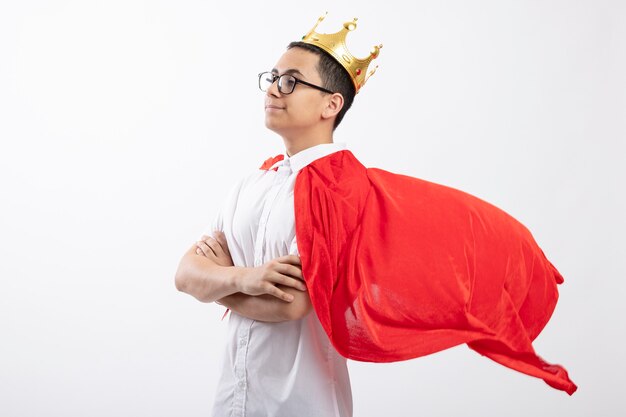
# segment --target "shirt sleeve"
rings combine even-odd
[[[223,231],[223,213],[225,204],[221,204],[219,208],[217,213],[210,224],[207,225],[203,230],[201,236],[209,236],[215,237],[213,234],[214,231]],[[199,241],[201,237],[198,238]]]
[[[247,177],[243,177],[232,187],[226,197],[220,201],[218,210],[211,223],[206,226],[203,231],[201,236],[203,235],[216,237],[212,235],[214,231],[220,231],[224,232],[224,217],[233,214],[229,213],[236,205],[239,193]]]

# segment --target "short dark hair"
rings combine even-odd
[[[336,117],[334,122],[333,131],[337,127],[352,104],[356,93],[354,84],[347,70],[334,58],[328,53],[317,46],[299,41],[294,41],[287,46],[287,50],[295,47],[304,49],[313,53],[319,56],[319,61],[317,67],[318,72],[322,80],[322,86],[327,89],[342,94],[344,101],[344,105]]]

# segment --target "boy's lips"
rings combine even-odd
[[[283,110],[284,108],[284,107],[274,104],[270,103],[266,103],[265,106],[265,110]]]

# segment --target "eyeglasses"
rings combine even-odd
[[[297,84],[302,84],[330,94],[334,94],[333,92],[322,87],[300,80],[289,74],[277,75],[271,72],[263,72],[259,74],[259,87],[261,91],[266,92],[277,79],[278,81],[278,91],[283,95],[291,94],[294,90]]]

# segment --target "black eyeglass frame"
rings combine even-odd
[[[279,75],[275,74],[270,71],[260,72],[258,76],[259,78],[259,89],[264,92],[268,90],[264,90],[261,86],[261,78],[266,74],[270,74],[272,77],[272,81],[268,87],[278,80],[278,89],[281,94],[287,95],[293,93],[297,84],[302,84],[311,87],[329,94],[334,94],[334,92],[324,88],[307,82],[299,79],[294,76],[290,74],[285,74]],[[295,80],[293,87],[290,92],[283,92],[281,88],[282,83],[280,79],[285,76],[289,76]]]

